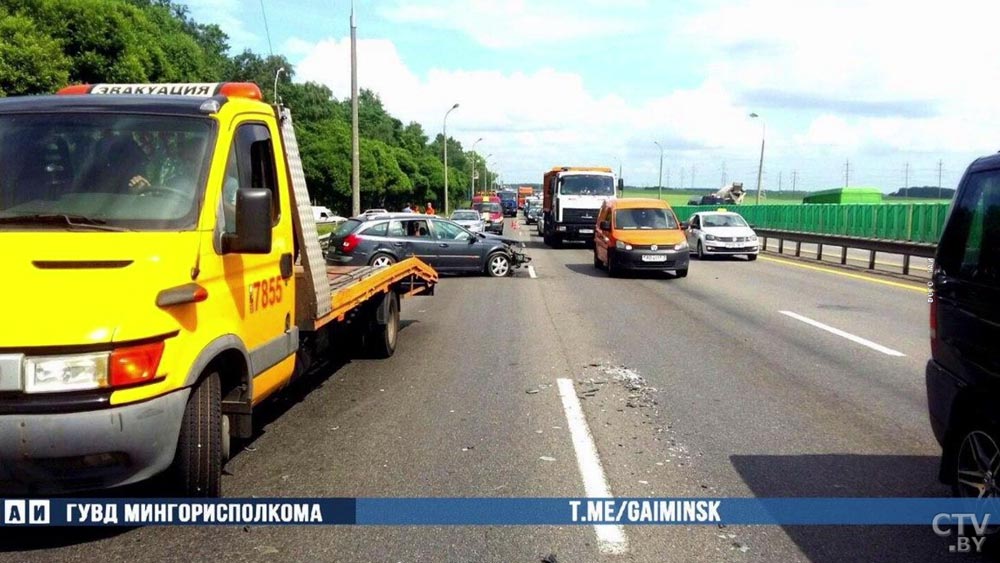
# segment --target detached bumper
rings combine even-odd
[[[647,249],[640,249],[626,250],[616,249],[610,253],[615,268],[630,270],[669,270],[686,269],[689,265],[689,250],[665,250],[659,249],[655,251]]]
[[[183,389],[145,402],[97,410],[55,414],[10,414],[0,416],[0,494],[57,494],[76,491],[103,489],[137,482],[153,476],[168,468],[173,459],[181,424],[190,389]]]

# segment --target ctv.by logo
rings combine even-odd
[[[50,524],[50,501],[46,500],[4,500],[2,503],[2,525]]]
[[[949,553],[980,553],[988,533],[990,514],[983,514],[981,520],[976,513],[954,513],[950,514],[942,513],[936,515],[932,522],[932,527],[936,536],[946,538],[952,535],[952,526],[956,532],[955,543],[949,545]],[[971,537],[965,537],[966,525],[970,526],[975,535]]]

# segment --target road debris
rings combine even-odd
[[[556,459],[552,457],[546,456],[541,456],[539,459],[543,461],[551,462],[556,461]]]
[[[540,393],[538,389],[528,389],[530,390],[526,390],[526,393],[530,395],[536,394]]]

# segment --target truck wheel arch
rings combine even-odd
[[[220,381],[223,414],[230,416],[233,435],[244,438],[249,437],[252,433],[252,413],[253,379],[250,372],[250,358],[244,343],[237,336],[230,334],[219,337],[208,344],[199,354],[190,368],[184,387],[192,387],[204,377],[212,373],[218,373]]]

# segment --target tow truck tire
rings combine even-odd
[[[390,293],[383,298],[388,301],[385,324],[381,324],[373,319],[370,329],[365,339],[368,356],[376,359],[385,359],[391,357],[395,352],[398,336],[400,320],[399,302],[394,293]]]
[[[203,378],[193,390],[188,400],[183,418],[174,460],[170,471],[173,483],[180,495],[187,497],[219,497],[221,493],[221,477],[224,458],[222,434],[221,394],[219,373],[214,372]]]

